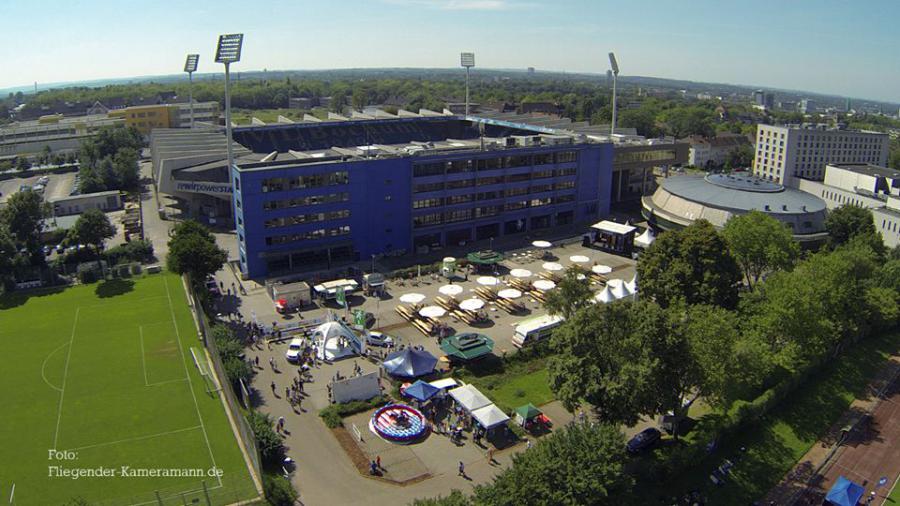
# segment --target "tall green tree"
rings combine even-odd
[[[617,505],[626,503],[633,486],[633,478],[624,470],[625,456],[625,444],[624,437],[617,425],[577,423],[557,430],[552,435],[542,439],[529,450],[514,455],[512,465],[497,476],[492,483],[475,487],[475,503],[496,506],[508,506],[528,504],[541,504],[566,506],[597,505]]]
[[[752,288],[766,272],[789,269],[795,261],[799,259],[800,249],[788,228],[779,221],[764,213],[757,210],[753,210],[747,214],[735,216],[728,220],[722,233],[749,286]]]
[[[221,269],[227,259],[227,253],[219,247],[207,228],[196,222],[188,220],[175,227],[168,243],[169,250],[167,258],[167,265],[168,269],[179,274],[188,274],[192,282],[201,282],[208,276]]]
[[[549,314],[562,316],[569,319],[577,310],[590,304],[594,293],[590,286],[586,281],[584,270],[572,265],[565,273],[562,280],[558,283],[556,289],[547,293],[544,305]],[[579,280],[580,275],[583,279]]]
[[[735,307],[738,299],[738,289],[741,278],[741,272],[724,239],[708,221],[700,219],[686,228],[661,234],[639,259],[637,269],[642,296],[651,298],[664,308],[682,301],[688,304],[710,304],[730,308]]]
[[[102,267],[101,261],[103,245],[107,239],[114,237],[116,233],[116,229],[107,216],[101,210],[94,208],[86,211],[81,214],[68,234],[68,238],[71,243],[83,244],[90,246],[94,249],[97,258],[98,266]]]
[[[44,229],[44,219],[48,217],[50,212],[49,206],[38,193],[31,191],[24,191],[13,194],[7,201],[6,206],[0,209],[0,222],[4,223],[9,233],[20,249],[25,249],[29,256],[29,264],[34,265],[41,265],[46,261],[41,249],[41,235]]]
[[[835,247],[846,244],[856,237],[862,238],[877,252],[884,254],[885,250],[881,234],[877,231],[871,211],[865,208],[850,203],[829,211],[825,223],[829,235],[828,242],[831,247]]]

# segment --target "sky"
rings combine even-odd
[[[232,66],[235,71],[383,67],[456,67],[460,51],[475,51],[478,68],[533,68],[556,71],[606,73],[608,51],[615,51],[622,74],[791,89],[900,102],[900,0],[757,0],[752,2],[731,0],[277,0],[189,0],[0,0],[0,18],[5,21],[0,34],[0,89],[19,85],[179,73],[187,53],[201,54],[199,72],[220,72],[221,66],[212,62],[218,34],[240,32],[246,34],[242,61]]]

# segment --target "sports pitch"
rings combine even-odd
[[[0,422],[0,504],[31,505],[57,505],[78,497],[102,505],[158,504],[157,493],[165,505],[206,504],[206,493],[214,504],[228,504],[257,497],[253,481],[218,394],[209,392],[208,381],[199,374],[190,349],[202,350],[180,277],[169,274],[157,274],[142,278],[119,280],[52,291],[17,294],[0,298],[0,382],[5,400]]]

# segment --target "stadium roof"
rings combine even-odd
[[[824,211],[826,202],[812,194],[789,188],[750,176],[717,174],[705,176],[678,176],[664,179],[660,185],[668,192],[684,199],[711,207],[739,211],[761,210],[771,214],[791,214]]]
[[[847,170],[856,173],[873,177],[882,177],[892,179],[900,178],[900,171],[893,169],[870,164],[828,164],[831,166],[841,169]]]

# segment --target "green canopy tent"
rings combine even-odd
[[[515,409],[515,419],[516,423],[523,427],[527,422],[542,414],[541,410],[530,403],[528,403]]]
[[[494,345],[494,343],[492,339],[482,334],[472,333],[465,333],[451,336],[443,340],[440,346],[442,350],[451,360],[466,361],[475,360],[491,353]]]
[[[503,260],[503,254],[499,252],[491,250],[483,250],[469,253],[466,258],[469,263],[475,266],[476,269],[493,266]]]

